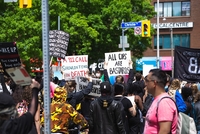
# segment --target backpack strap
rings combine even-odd
[[[120,101],[121,103],[124,98],[124,96],[122,96],[119,101]]]
[[[158,109],[159,104],[162,99],[167,98],[171,99],[174,103],[178,112],[179,112],[178,109],[178,108],[175,101],[169,96],[165,96],[161,98],[160,98],[157,103],[156,113],[156,117],[157,117]]]

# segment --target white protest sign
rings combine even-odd
[[[23,86],[28,85],[30,85],[32,81],[32,79],[25,69],[21,67],[16,67],[18,68],[12,68],[6,69],[6,71],[13,80],[15,83],[16,84]]]
[[[61,70],[62,70],[64,76],[63,76],[65,80],[74,79],[75,79],[76,76],[85,76],[87,74],[88,66],[88,55],[77,55],[73,56],[66,56],[65,59],[63,59],[61,60],[62,64]]]
[[[109,63],[108,64],[107,69],[109,77],[110,76],[113,75],[111,76],[121,75],[125,75],[129,74],[130,67],[129,66],[129,62],[131,59],[131,55],[130,51],[122,51],[120,52],[115,52],[109,53],[105,53],[105,62]]]
[[[92,77],[92,81],[93,85],[92,90],[89,95],[97,97],[101,95],[100,88],[100,83],[102,82],[101,79],[93,78]],[[89,82],[87,79],[88,78],[82,77],[76,77],[76,79],[75,79],[77,84],[77,88],[76,86],[77,92],[85,89],[85,87],[86,89]]]

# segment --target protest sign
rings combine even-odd
[[[121,52],[115,52],[109,53],[105,53],[105,62],[109,63],[108,64],[107,69],[109,77],[110,76],[122,75],[126,75],[129,74],[130,67],[129,66],[129,61],[131,60],[131,56],[130,51],[123,51]]]
[[[87,74],[88,66],[88,55],[76,55],[74,56],[66,56],[64,60],[63,58],[61,61],[62,62],[61,71],[63,72],[64,78],[65,80],[74,79],[75,79],[76,76],[85,76]]]
[[[90,65],[89,68],[91,72],[102,71],[104,70],[104,59],[98,59],[98,60],[97,64],[96,62]]]
[[[177,46],[175,47],[174,64],[174,78],[178,78],[185,81],[190,82],[199,82],[200,80],[200,49],[194,49],[183,47]]]
[[[22,66],[21,65],[20,56],[19,58],[17,47],[15,42],[8,42],[6,43],[0,43],[0,59],[1,65],[2,65],[4,69],[10,68]]]
[[[68,46],[69,40],[69,34],[59,30],[50,30],[49,33],[49,42],[50,56],[56,57],[64,59],[65,57]]]
[[[92,90],[89,95],[97,97],[101,95],[100,88],[100,83],[102,82],[101,79],[93,78],[92,79],[93,86]],[[78,76],[80,77],[76,77],[76,80],[75,78],[77,85],[76,87],[77,91],[78,92],[86,88],[87,88],[87,86],[89,82],[87,79],[88,78],[82,77]]]
[[[17,68],[12,68],[6,69],[6,71],[13,80],[15,83],[16,84],[18,84],[22,86],[29,85],[31,84],[32,80],[30,76],[24,68],[20,67],[15,67]]]

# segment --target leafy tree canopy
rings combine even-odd
[[[119,51],[118,45],[120,41],[119,37],[120,37],[122,33],[122,29],[120,27],[122,20],[125,22],[134,22],[151,19],[155,14],[154,9],[152,5],[150,0],[122,0],[124,1],[115,0],[49,0],[49,14],[50,30],[54,30],[58,29],[58,16],[60,16],[61,21],[60,30],[64,31],[70,34],[70,40],[67,53],[70,55],[75,52],[77,55],[84,54],[89,55],[89,62],[98,61],[96,60],[100,58],[104,58],[104,53],[108,52],[112,52]],[[42,29],[41,6],[41,0],[33,0],[32,8],[28,9],[20,9],[17,3],[4,3],[3,0],[0,0],[0,42],[7,42],[16,41],[20,54],[20,56],[28,69],[32,66],[37,66],[30,64],[30,58],[35,58],[42,59]],[[151,38],[143,38],[140,36],[134,36],[134,29],[131,28],[125,31],[125,35],[128,36],[128,42],[131,47],[126,49],[132,51],[134,57],[142,57],[144,51],[149,47],[151,47]]]

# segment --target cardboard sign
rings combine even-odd
[[[3,67],[3,68],[8,69],[6,68],[20,67],[21,65],[20,57],[19,57],[17,48],[16,43],[12,42],[7,42],[9,43],[0,43],[0,61]]]
[[[50,56],[56,57],[64,59],[65,57],[68,46],[69,40],[69,34],[59,30],[50,30],[49,33],[49,42]]]
[[[102,82],[101,79],[93,78],[92,79],[93,86],[92,90],[89,95],[93,96],[98,97],[101,95],[100,88],[100,83]],[[86,88],[87,88],[88,83],[89,83],[87,79],[84,77],[76,77],[76,80],[75,78],[77,85],[76,87],[77,91],[78,92]]]
[[[74,56],[66,56],[65,59],[63,59],[61,60],[62,64],[61,69],[63,73],[65,81],[66,80],[75,79],[76,76],[85,76],[87,74],[88,66],[88,55],[78,55]]]
[[[105,53],[105,62],[109,63],[108,64],[107,69],[109,77],[110,76],[122,75],[126,75],[129,74],[130,67],[129,66],[129,61],[131,60],[131,56],[130,51],[123,51],[121,52],[115,52],[109,53]]]
[[[31,84],[32,80],[32,79],[25,69],[21,67],[16,67],[18,68],[12,68],[6,69],[6,71],[13,80],[15,83],[16,84],[18,84],[22,86],[29,85]]]

